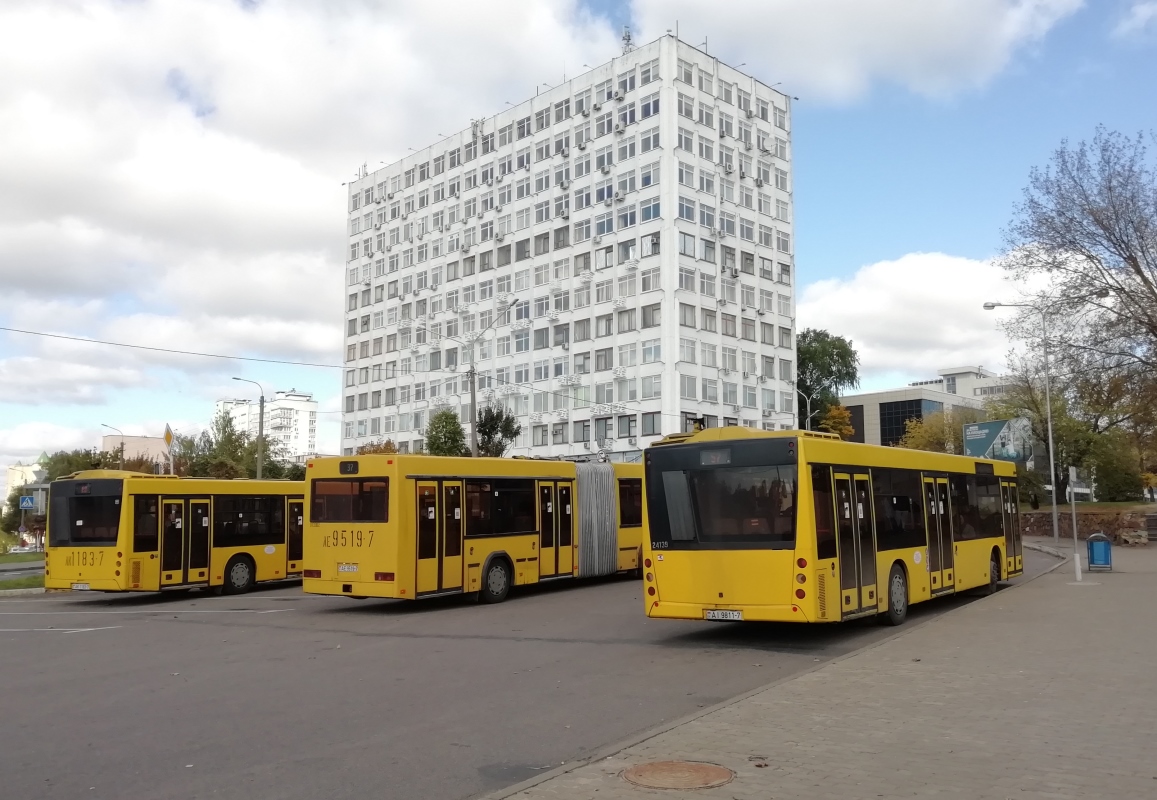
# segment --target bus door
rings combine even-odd
[[[186,576],[185,581],[195,583],[208,582],[210,547],[210,501],[206,499],[190,500],[189,507],[190,519],[186,537],[188,547]]]
[[[438,544],[439,537],[438,496],[438,483],[422,481],[417,483],[416,535],[417,559],[417,571],[416,594],[438,592],[440,584],[439,574],[441,565]]]
[[[1023,568],[1023,560],[1021,534],[1019,526],[1019,516],[1018,491],[1015,481],[1001,481],[1001,488],[1006,546],[1005,550],[1006,572],[1009,577],[1022,573]]]
[[[540,578],[555,577],[559,571],[556,531],[555,496],[555,487],[553,483],[540,483],[539,488],[539,511],[540,523],[539,572]]]
[[[288,514],[287,565],[286,574],[302,572],[301,562],[303,558],[303,515],[304,501],[300,499],[290,499],[288,503]]]
[[[160,586],[176,585],[184,582],[184,574],[185,500],[164,500],[162,504],[161,571]]]
[[[924,481],[924,490],[926,506],[928,539],[928,568],[930,573],[931,591],[933,595],[954,590],[953,564],[953,541],[949,511],[947,478],[925,476]]]
[[[836,473],[834,477],[838,526],[838,555],[841,583],[841,616],[846,617],[876,611],[878,606],[876,594],[876,551],[869,476]]]
[[[440,590],[462,589],[463,584],[463,503],[463,485],[461,481],[447,481],[442,483],[442,521],[440,544],[441,553]]]
[[[568,575],[574,573],[574,539],[573,524],[574,516],[572,483],[559,483],[556,490],[557,506],[556,518],[557,522],[558,575]]]

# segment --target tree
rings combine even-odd
[[[396,445],[392,439],[385,439],[359,446],[355,452],[359,455],[384,454],[394,454],[398,453]]]
[[[512,443],[523,431],[515,416],[505,407],[488,405],[478,410],[477,421],[478,451],[480,456],[503,457]]]
[[[450,409],[443,409],[431,415],[427,427],[425,449],[429,454],[439,456],[460,456],[467,452],[464,430],[456,412]]]
[[[985,414],[979,410],[956,407],[949,411],[940,411],[929,414],[921,419],[913,418],[905,421],[905,433],[898,443],[900,447],[941,453],[964,454],[963,435],[963,425],[984,420]]]
[[[857,387],[859,383],[859,357],[850,340],[826,331],[808,328],[797,336],[797,388],[811,397],[811,412],[813,417],[824,415],[828,406],[838,403],[838,397],[844,390]],[[806,419],[803,427],[809,427]]]
[[[850,440],[855,433],[851,420],[850,410],[837,403],[828,407],[817,426],[820,430],[836,434],[843,440]]]
[[[1124,431],[1117,429],[1099,438],[1090,458],[1097,499],[1110,502],[1137,501],[1142,499],[1144,482],[1132,444]]]
[[[1138,364],[1157,369],[1157,167],[1149,156],[1143,135],[1132,139],[1099,126],[1091,143],[1082,142],[1073,148],[1064,140],[1045,169],[1033,168],[1024,195],[1005,234],[1007,250],[1001,265],[1018,281],[1037,283],[1042,276],[1050,282],[1046,312],[1065,323],[1049,334],[1063,344],[1053,350],[1072,348],[1117,365]],[[1039,326],[1039,317],[1027,312],[1022,324]]]

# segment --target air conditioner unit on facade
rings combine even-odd
[[[569,181],[565,179],[561,181],[559,185],[561,189],[565,190],[569,188],[570,183]]]
[[[755,183],[757,187],[761,187],[764,185],[764,181],[760,178],[756,178]]]
[[[387,199],[391,199],[394,197],[394,193],[392,192],[391,192],[387,194]]]
[[[752,119],[754,115],[754,111],[750,108],[749,108],[745,110],[745,114],[748,119]]]
[[[743,169],[741,167],[739,176],[742,180],[743,179],[747,178],[748,176],[747,172]]]
[[[745,371],[742,374],[742,378],[746,379],[751,377],[749,372]]]
[[[599,111],[601,108],[601,104],[595,101],[592,105],[592,110],[595,111]]]
[[[380,230],[382,227],[382,223],[377,223],[373,226],[375,230]]]
[[[767,376],[763,375],[759,375],[757,379],[759,383],[766,383],[767,379]]]
[[[723,167],[725,173],[729,174],[733,172],[733,167],[730,163],[726,163]]]
[[[731,406],[733,413],[739,414],[740,413],[741,407],[738,405],[733,405]]]
[[[623,192],[616,190],[613,195],[613,199],[617,201],[622,201],[624,198]]]
[[[731,277],[736,278],[737,278],[739,274],[738,269],[734,268],[731,268],[730,271]],[[719,232],[722,234],[722,230]]]
[[[636,445],[637,443],[637,438],[635,437],[629,437],[627,442],[631,445]]]
[[[604,204],[607,206],[611,206],[613,202],[613,200],[611,196],[607,196],[605,200],[604,199]]]
[[[764,316],[766,312],[765,311],[764,309],[757,309],[756,312],[758,316]]]
[[[611,170],[610,164],[604,164],[599,170],[604,174],[609,174]]]
[[[613,99],[618,100],[623,100],[623,94],[621,90],[616,89],[613,94]]]
[[[768,418],[768,417],[772,417],[774,413],[772,410],[765,409],[762,413],[763,417]]]
[[[561,219],[565,220],[569,220],[570,215],[568,211],[563,211],[561,215]]]
[[[592,240],[595,245],[600,244],[602,240],[602,236],[600,235],[595,235]]]
[[[587,108],[583,108],[580,113],[584,117],[589,117],[591,111]]]
[[[618,133],[622,133],[624,129],[624,125],[617,121],[614,125],[614,132]]]
[[[570,156],[569,155],[569,148],[565,147],[560,151],[560,155],[565,158]]]
[[[749,141],[745,141],[745,149],[749,151],[752,150],[753,146],[751,142]]]
[[[581,142],[577,144],[577,148],[581,151],[586,149],[586,142]]]

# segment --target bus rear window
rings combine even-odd
[[[388,478],[365,478],[361,479],[316,479],[312,482],[311,497],[311,522],[388,522]]]
[[[794,465],[725,468],[693,471],[689,477],[698,519],[699,542],[717,542],[795,544],[795,489],[796,469]]]

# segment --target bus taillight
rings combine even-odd
[[[393,582],[395,579],[395,573],[389,572],[375,572],[374,578],[376,581]]]
[[[318,570],[307,569],[303,571],[303,577],[308,578],[321,578],[321,572],[322,571]]]
[[[797,559],[797,566],[801,569],[806,568],[808,562],[805,558],[801,557],[801,558]]]

